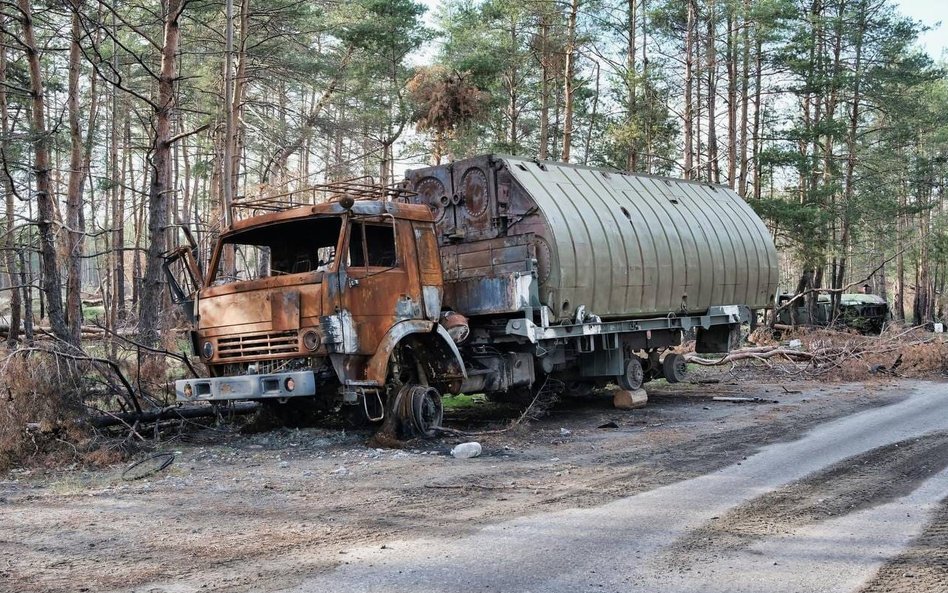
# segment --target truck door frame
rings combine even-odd
[[[387,212],[380,215],[365,215],[351,214],[345,218],[343,251],[338,256],[338,296],[334,306],[337,312],[346,312],[351,316],[357,340],[356,354],[373,356],[384,337],[395,324],[402,320],[423,318],[423,309],[417,263],[411,248],[411,225]],[[395,259],[392,265],[372,265],[372,250],[365,232],[366,228],[391,225]],[[352,265],[352,242],[355,228],[360,228],[362,237],[362,265]]]

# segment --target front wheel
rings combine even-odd
[[[425,385],[407,384],[398,391],[393,409],[400,422],[402,435],[426,438],[436,437],[443,420],[443,408],[440,393],[433,387]]]

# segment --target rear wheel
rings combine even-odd
[[[631,356],[625,364],[624,373],[616,377],[617,386],[625,390],[634,391],[640,388],[644,381],[645,373],[640,359],[636,356]]]
[[[662,368],[664,377],[668,383],[679,383],[685,379],[687,372],[687,365],[684,357],[676,353],[668,353],[662,361]]]

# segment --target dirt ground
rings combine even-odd
[[[150,478],[133,482],[121,481],[122,466],[93,472],[74,470],[53,474],[16,470],[0,479],[0,592],[132,591],[146,592],[275,590],[295,585],[305,576],[346,562],[347,551],[361,545],[385,545],[404,538],[451,536],[500,520],[555,509],[591,506],[703,474],[740,461],[765,444],[792,439],[823,421],[902,399],[906,386],[882,382],[867,385],[771,384],[666,385],[651,389],[648,407],[632,411],[614,410],[608,396],[564,401],[531,426],[476,437],[485,450],[479,459],[457,460],[447,453],[453,445],[468,439],[454,438],[414,443],[404,450],[368,448],[368,433],[329,428],[283,429],[248,436],[227,428],[206,428],[181,434],[160,448],[177,454],[172,466]],[[944,568],[918,568],[919,550],[939,546],[944,557],[944,521],[925,532],[915,548],[883,569],[870,591],[924,590],[944,576]],[[866,486],[911,471],[898,463],[901,455],[880,466],[877,475],[858,474],[843,504],[874,504],[900,494],[898,488],[876,489]],[[788,523],[818,519],[805,483],[774,495]],[[487,407],[449,415],[448,425],[461,430],[496,429],[510,421]],[[763,532],[754,509],[743,509],[738,531],[727,535],[723,544],[739,546]],[[944,438],[912,445],[935,463],[948,463]],[[711,395],[758,397],[772,402],[739,404],[711,401]],[[700,543],[686,544],[694,554],[704,553]]]

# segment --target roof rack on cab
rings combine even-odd
[[[237,220],[270,212],[276,212],[303,206],[340,201],[345,197],[354,201],[365,200],[407,202],[410,197],[417,195],[402,182],[386,186],[376,183],[372,176],[362,176],[310,186],[278,194],[268,194],[265,187],[257,196],[240,198],[232,204],[232,220]]]

